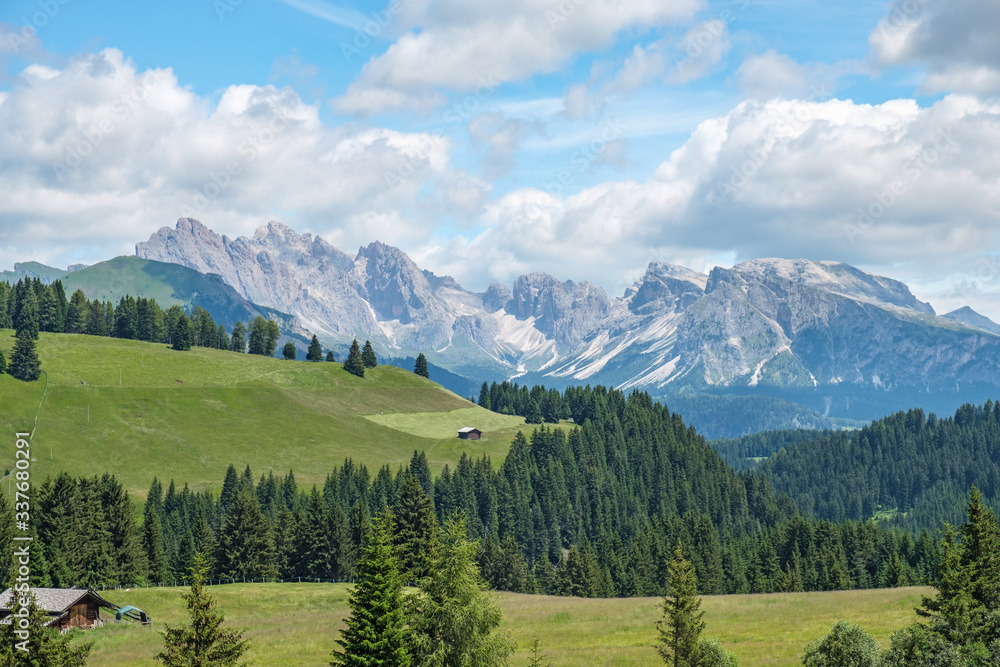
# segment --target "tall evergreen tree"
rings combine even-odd
[[[412,659],[415,666],[430,665],[466,665],[470,667],[505,665],[514,648],[510,638],[497,630],[502,620],[502,611],[496,599],[489,593],[475,560],[479,547],[478,542],[467,539],[465,518],[453,517],[445,525],[440,546],[434,555],[431,575],[420,582],[420,591],[409,599],[410,623],[413,630],[410,641]]]
[[[162,634],[165,648],[154,657],[168,667],[191,667],[196,666],[237,667],[251,664],[242,658],[249,648],[249,641],[243,638],[243,630],[224,629],[225,615],[216,608],[216,601],[203,589],[208,573],[206,562],[202,554],[196,554],[191,571],[191,582],[190,591],[181,597],[186,601],[191,620],[187,626],[177,627],[166,626]]]
[[[245,353],[247,349],[247,339],[246,341],[247,332],[246,328],[241,321],[237,321],[233,328],[232,335],[230,341],[230,350],[234,352]]]
[[[250,328],[248,342],[248,350],[249,354],[269,356],[274,353],[272,349],[270,353],[268,351],[268,321],[263,317],[258,315],[252,320]]]
[[[218,349],[225,350],[229,350],[231,342],[227,333],[225,329],[224,325],[220,324],[217,331],[217,345]]]
[[[186,315],[182,312],[175,322],[171,331],[170,335],[172,342],[172,347],[174,350],[183,351],[191,350],[193,343],[192,326],[190,321]]]
[[[216,556],[217,568],[220,576],[235,579],[270,579],[276,575],[276,564],[273,541],[269,528],[269,524],[262,512],[252,486],[252,482],[241,481],[229,511],[225,516],[219,532]]]
[[[406,475],[394,511],[394,539],[399,561],[401,574],[405,582],[416,581],[431,574],[431,566],[436,548],[438,527],[430,497],[424,492],[416,475]]]
[[[7,369],[7,361],[4,353],[0,350],[0,375],[6,373]]]
[[[37,339],[40,327],[39,316],[39,308],[37,296],[32,288],[27,283],[22,291],[23,295],[20,302],[15,321],[15,329],[17,334],[24,332],[28,333],[32,339]]]
[[[307,352],[306,359],[309,361],[317,362],[322,361],[323,357],[322,350],[322,346],[319,341],[317,336],[314,333]]]
[[[40,363],[36,350],[34,339],[29,330],[21,330],[17,335],[7,371],[13,377],[26,382],[37,380],[41,376]]]
[[[326,354],[325,361],[328,362],[334,362],[335,360],[335,356],[332,350],[328,350]]]
[[[265,328],[266,339],[265,356],[273,356],[277,348],[277,344],[280,337],[280,331],[276,322],[270,319],[266,321],[266,330]]]
[[[66,312],[65,333],[83,333],[86,328],[86,324],[88,308],[87,300],[82,290],[78,289],[71,296],[69,305]]]
[[[425,378],[429,378],[429,373],[427,360],[424,354],[420,353],[416,359],[414,370],[414,373]]]
[[[347,359],[343,364],[344,370],[359,377],[364,377],[365,366],[357,340],[355,339],[352,344]]]
[[[680,539],[674,549],[673,559],[668,563],[668,591],[662,602],[663,619],[657,623],[659,631],[659,642],[658,651],[665,662],[676,667],[697,667],[699,663],[699,637],[706,624],[702,620],[704,613],[700,611],[701,600],[697,596],[697,583],[694,570],[690,562],[685,559]]]
[[[492,410],[491,403],[491,398],[490,389],[486,381],[484,381],[481,387],[479,396],[478,405],[488,410]]]
[[[361,357],[365,368],[373,368],[377,366],[377,358],[373,348],[369,340],[366,340],[361,353]]]
[[[406,618],[402,588],[391,538],[391,519],[381,514],[374,519],[371,536],[358,563],[357,581],[348,598],[352,613],[345,621],[347,627],[341,633],[341,638],[336,641],[341,649],[334,651],[330,664],[354,667],[408,667],[411,663],[406,647],[407,633],[405,628]]]
[[[164,583],[169,580],[169,572],[168,561],[164,545],[163,532],[160,516],[151,504],[147,503],[143,521],[143,545],[145,549],[148,566],[148,574],[150,583]]]

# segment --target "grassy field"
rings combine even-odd
[[[844,619],[860,623],[885,646],[891,633],[915,619],[913,609],[930,589],[910,588],[893,590],[703,597],[707,636],[714,636],[739,657],[743,667],[796,665],[806,643],[824,636],[836,621]],[[660,664],[654,646],[656,635],[654,623],[661,615],[658,598],[598,600],[524,595],[499,593],[505,614],[505,626],[520,647],[512,664],[526,665],[532,640],[538,638],[549,663],[560,666]],[[347,585],[317,584],[241,584],[210,587],[231,625],[247,628],[253,643],[253,663],[270,667],[325,665],[347,611]],[[154,627],[112,623],[87,635],[97,643],[88,665],[99,667],[118,665],[153,665],[152,656],[160,649],[163,623],[180,624],[187,618],[180,588],[105,592],[111,602],[136,605],[153,616]]]
[[[32,451],[32,473],[37,479],[64,470],[77,474],[115,473],[133,494],[145,494],[153,475],[198,489],[220,487],[227,465],[250,466],[256,472],[293,470],[300,484],[321,484],[327,473],[349,456],[375,470],[386,462],[394,468],[409,461],[414,450],[425,450],[434,473],[466,452],[478,458],[485,452],[500,464],[521,419],[495,415],[406,370],[383,366],[368,371],[363,379],[344,372],[340,363],[295,362],[200,348],[178,353],[164,345],[86,336],[42,333],[37,347],[48,379],[26,384],[3,374],[0,378],[0,426],[13,443],[13,432],[30,431],[37,412],[38,424]],[[460,441],[450,429],[453,421],[487,430],[486,440]],[[13,345],[12,331],[0,331],[0,350],[8,353]],[[495,425],[503,429],[498,434],[489,430]]]

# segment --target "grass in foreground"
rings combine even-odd
[[[64,470],[76,475],[115,473],[131,493],[144,496],[154,474],[166,484],[171,478],[194,489],[219,488],[229,462],[241,468],[249,464],[256,474],[293,470],[300,484],[321,484],[330,470],[348,457],[367,464],[373,476],[381,464],[406,465],[414,450],[426,450],[433,473],[457,461],[464,451],[477,458],[485,452],[500,464],[516,431],[515,418],[503,418],[503,431],[481,441],[458,440],[455,433],[425,433],[367,419],[364,415],[409,415],[406,424],[450,423],[453,411],[460,411],[460,420],[476,425],[493,419],[495,415],[406,370],[381,365],[358,378],[345,372],[340,363],[288,361],[202,348],[177,353],[165,345],[78,335],[42,333],[38,345],[43,370],[48,373],[48,387],[33,444],[32,476],[38,480]],[[28,384],[0,374],[0,429],[9,434],[30,431],[45,387],[45,378]],[[14,343],[11,330],[0,331],[0,350],[8,352]]]
[[[702,606],[708,626],[705,635],[716,637],[739,657],[744,666],[801,664],[798,657],[807,643],[824,636],[836,621],[844,619],[859,623],[886,647],[891,633],[913,621],[920,597],[932,589],[907,588],[890,590],[704,597]],[[656,635],[654,622],[660,618],[659,598],[619,599],[584,599],[498,593],[505,611],[504,629],[511,632],[519,647],[511,665],[526,665],[532,640],[537,636],[548,661],[557,666],[660,664],[654,646]],[[254,647],[250,656],[255,664],[280,667],[325,665],[346,614],[349,585],[315,584],[239,584],[209,587],[231,625],[248,628]],[[89,665],[96,667],[119,665],[153,665],[152,656],[160,650],[163,622],[175,625],[187,621],[181,587],[105,592],[111,602],[136,605],[153,616],[154,628],[112,623],[86,635],[97,642]]]

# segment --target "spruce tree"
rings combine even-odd
[[[268,352],[268,321],[263,317],[258,315],[253,320],[250,327],[248,342],[248,354],[271,356]]]
[[[7,369],[7,361],[4,353],[0,350],[0,374],[6,373]]]
[[[169,578],[168,560],[166,556],[164,544],[162,524],[158,513],[151,504],[147,503],[144,515],[143,526],[143,545],[145,549],[148,566],[149,582],[154,583],[165,583]]]
[[[492,410],[491,403],[491,399],[490,390],[488,384],[484,381],[481,387],[479,396],[478,405],[488,410]]]
[[[505,665],[514,648],[510,638],[497,630],[502,620],[502,612],[498,602],[488,591],[475,559],[479,546],[477,542],[468,540],[464,517],[453,517],[445,525],[440,546],[436,551],[432,562],[431,575],[420,582],[420,590],[408,600],[412,631],[410,646],[414,665],[459,665],[480,666]]]
[[[343,365],[344,370],[359,377],[364,377],[365,366],[357,340],[355,339],[352,344],[347,359]]]
[[[361,357],[365,368],[373,368],[377,366],[377,358],[373,348],[369,340],[366,340],[361,353]]]
[[[191,350],[193,342],[192,329],[191,323],[188,317],[182,312],[175,322],[170,334],[172,342],[172,347],[174,350],[183,351]]]
[[[325,360],[328,362],[334,362],[335,360],[335,356],[332,350],[327,352]]]
[[[296,347],[293,342],[289,342],[284,345],[283,351],[283,356],[285,360],[295,360],[297,356],[297,351]]]
[[[406,647],[407,633],[405,628],[406,618],[401,582],[391,541],[391,519],[381,514],[373,522],[371,536],[358,563],[357,581],[349,596],[351,615],[345,620],[346,626],[336,643],[342,648],[334,651],[330,664],[354,667],[408,667],[411,663]]]
[[[224,629],[225,615],[216,608],[216,602],[204,589],[208,571],[204,556],[200,553],[195,555],[191,573],[190,592],[182,596],[186,602],[190,615],[190,624],[182,627],[166,627],[162,634],[165,648],[154,657],[168,667],[189,667],[197,665],[224,667],[238,667],[251,664],[242,659],[249,646],[249,641],[243,638],[244,630]]]
[[[217,344],[218,349],[224,350],[228,350],[231,343],[226,331],[224,325],[220,324],[218,328],[217,335]]]
[[[39,306],[37,297],[34,290],[31,286],[26,284],[15,321],[15,329],[17,334],[24,332],[28,333],[33,340],[38,338],[40,325],[39,318]]]
[[[424,491],[417,477],[413,474],[405,476],[394,515],[394,540],[399,560],[401,574],[405,582],[415,581],[430,575],[432,562],[437,541],[438,528],[431,500]]]
[[[273,320],[267,319],[265,325],[265,333],[266,339],[265,356],[273,356],[277,348],[277,344],[280,337],[280,331],[277,323]]]
[[[28,330],[23,330],[17,335],[7,372],[14,377],[27,383],[36,380],[41,376],[40,363],[35,346],[35,341]]]
[[[657,623],[659,634],[659,642],[658,651],[665,662],[676,667],[697,667],[699,663],[699,637],[706,624],[702,620],[704,613],[700,611],[701,600],[697,596],[697,583],[694,570],[690,562],[685,559],[680,539],[674,549],[673,559],[668,563],[668,591],[662,602],[663,619]]]
[[[230,339],[230,350],[234,352],[245,353],[247,349],[247,339],[246,341],[247,332],[246,328],[241,321],[237,321],[233,328],[232,335]]]
[[[416,359],[414,370],[414,373],[425,378],[429,378],[429,373],[427,360],[424,354],[420,353]]]
[[[259,503],[253,490],[252,481],[248,482],[243,478],[240,483],[231,506],[220,527],[216,555],[217,568],[220,576],[235,579],[269,579],[275,576],[276,562],[272,537],[266,517],[262,514]]]
[[[317,362],[322,361],[323,357],[322,352],[322,346],[319,341],[317,336],[314,333],[307,352],[306,359],[309,361]]]

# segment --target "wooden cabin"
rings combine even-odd
[[[57,589],[53,588],[32,588],[38,606],[50,615],[51,620],[45,626],[56,627],[63,631],[73,628],[89,629],[103,625],[104,621],[99,614],[102,608],[116,611],[118,607],[104,599],[92,589],[80,588]],[[0,623],[9,623],[12,612],[11,588],[9,588],[0,595]]]
[[[470,427],[465,427],[458,430],[458,437],[462,439],[474,440],[478,440],[481,438],[482,432],[476,428]]]

